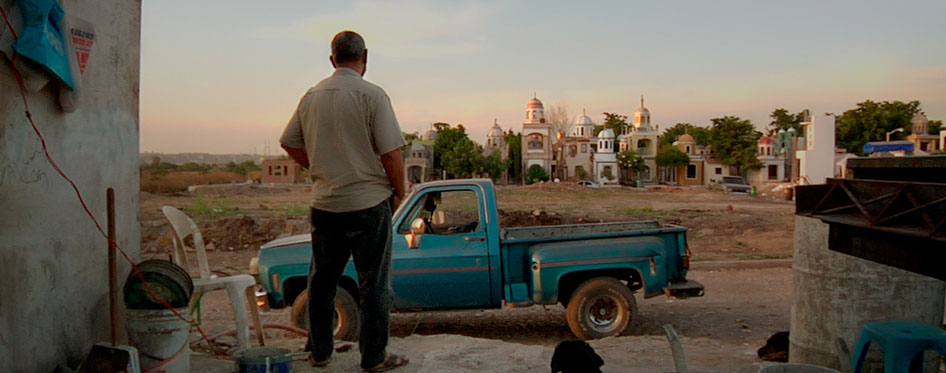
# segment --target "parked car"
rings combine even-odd
[[[730,192],[739,192],[748,193],[751,191],[751,187],[746,181],[744,177],[738,176],[724,176],[721,182],[723,191]]]
[[[578,185],[585,186],[593,188],[599,188],[600,186],[599,184],[593,181],[587,180],[582,180],[577,182]]]
[[[416,185],[393,215],[393,245],[392,268],[395,310],[476,309],[562,304],[567,309],[566,318],[570,329],[578,338],[589,339],[618,335],[629,325],[637,310],[634,292],[640,292],[646,298],[662,295],[684,297],[704,295],[704,285],[685,278],[690,264],[685,227],[649,221],[504,228],[500,226],[493,184],[489,179],[435,181]],[[291,321],[297,327],[306,328],[308,319],[306,279],[309,271],[311,252],[310,235],[305,234],[274,240],[262,246],[254,263],[262,290],[257,295],[258,304],[275,308],[292,306]],[[360,327],[358,307],[358,279],[353,263],[348,262],[337,290],[335,338],[345,340],[356,338]]]

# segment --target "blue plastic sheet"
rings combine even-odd
[[[864,153],[888,152],[901,151],[909,152],[914,151],[914,143],[909,141],[899,140],[901,141],[879,142],[868,142],[863,148]]]
[[[25,24],[13,46],[16,53],[33,61],[45,67],[47,71],[64,83],[71,89],[75,88],[72,77],[65,35],[62,26],[62,21],[65,15],[64,11],[57,0],[19,0],[18,4]]]

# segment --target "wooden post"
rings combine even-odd
[[[107,188],[107,211],[108,261],[110,322],[111,342],[113,346],[118,344],[118,308],[117,267],[114,242],[116,238],[115,207],[114,188]]]

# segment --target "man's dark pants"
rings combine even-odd
[[[361,330],[359,338],[359,348],[362,354],[361,366],[366,369],[382,363],[386,356],[386,346],[389,338],[390,310],[393,292],[391,288],[391,250],[392,245],[391,208],[387,200],[374,207],[358,211],[337,213],[314,209],[309,212],[313,229],[312,235],[313,251],[309,280],[309,327],[310,331],[309,342],[313,357],[318,361],[327,361],[333,352],[333,339],[334,301],[337,285],[350,256],[353,257],[359,280],[359,299],[361,314]]]

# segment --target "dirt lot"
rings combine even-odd
[[[653,219],[689,227],[688,238],[694,261],[781,259],[792,257],[793,204],[780,198],[725,193],[698,188],[588,188],[563,183],[497,187],[503,226]],[[754,353],[773,332],[789,329],[791,270],[787,268],[716,270],[710,262],[692,272],[690,277],[706,284],[708,291],[704,298],[677,300],[660,297],[638,301],[640,312],[634,324],[621,336],[591,343],[606,360],[605,371],[666,371],[674,368],[661,325],[672,324],[683,339],[691,369],[718,371],[757,371],[761,362]],[[547,371],[552,348],[561,340],[573,338],[565,321],[562,306],[478,311],[409,313],[395,314],[392,326],[392,350],[409,352],[413,359],[410,371]],[[167,257],[171,244],[168,226],[160,212],[161,206],[170,205],[183,209],[197,221],[208,244],[213,244],[209,257],[212,268],[229,273],[246,273],[247,264],[259,245],[278,236],[307,232],[306,209],[307,190],[305,186],[285,187],[232,186],[206,188],[174,196],[141,193],[142,257]],[[224,292],[203,297],[203,324],[211,335],[232,327],[232,314]],[[267,331],[267,337],[273,344],[298,349],[305,341],[288,332]],[[228,371],[232,365],[195,354],[195,365],[206,371]],[[334,371],[357,371],[357,353],[339,354]],[[288,310],[269,311],[263,315],[265,323],[288,324]]]
[[[683,225],[689,228],[688,239],[694,261],[787,258],[791,257],[794,206],[792,202],[772,196],[756,196],[707,190],[703,188],[588,188],[569,183],[548,183],[538,185],[497,187],[497,195],[503,226],[518,226],[655,219],[663,222]],[[169,228],[160,211],[161,206],[170,205],[182,209],[196,220],[206,241],[213,244],[213,250],[222,251],[255,250],[259,245],[277,237],[289,234],[305,233],[308,229],[306,203],[309,191],[305,186],[283,187],[243,186],[205,187],[196,191],[172,196],[141,193],[142,250],[147,255],[159,255],[171,246]],[[246,267],[246,262],[220,264],[237,268]],[[538,217],[533,214],[537,209],[540,213]]]

